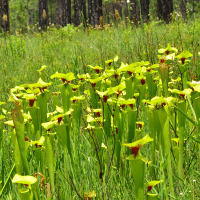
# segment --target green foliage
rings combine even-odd
[[[6,88],[2,88],[2,101],[7,103],[0,103],[0,152],[2,157],[1,170],[2,168],[1,179],[3,187],[0,194],[7,198],[11,193],[13,197],[44,199],[50,194],[52,198],[58,199],[89,198],[109,199],[113,198],[122,199],[157,199],[179,198],[180,192],[184,192],[183,199],[191,198],[189,191],[194,191],[193,197],[198,196],[198,189],[192,181],[198,174],[199,166],[195,163],[200,161],[198,155],[200,138],[199,137],[199,83],[192,81],[194,60],[191,56],[198,56],[198,50],[194,51],[189,44],[191,37],[185,42],[183,48],[188,50],[183,52],[178,33],[170,36],[170,31],[175,29],[174,25],[166,25],[166,29],[160,28],[160,34],[153,23],[144,28],[135,29],[135,34],[130,26],[126,29],[123,25],[116,30],[112,28],[100,32],[92,29],[89,35],[78,28],[70,37],[51,27],[43,36],[38,34],[25,36],[8,36],[5,41],[9,40],[14,43],[20,38],[25,49],[25,55],[21,57],[15,52],[11,58],[12,50],[10,43],[2,43],[2,48],[7,50],[7,57],[2,57],[3,63],[3,78],[9,81],[10,96],[5,98]],[[27,189],[23,182],[13,185],[8,181],[16,174],[33,176],[38,171],[45,177],[44,184],[39,181]],[[145,39],[147,35],[154,41],[163,34],[164,40],[157,44]],[[74,74],[74,55],[78,62],[79,69]],[[168,44],[174,37],[177,42],[176,48]],[[188,36],[189,29],[183,29],[183,36]],[[50,191],[47,187],[42,191],[43,184],[50,185]],[[187,58],[186,62],[178,62],[183,58]],[[167,50],[174,52],[165,56]],[[147,188],[155,186],[150,193]],[[11,168],[10,162],[15,165]],[[191,70],[190,75],[185,74]],[[114,39],[113,34],[119,39]],[[163,33],[169,33],[166,37]],[[102,50],[102,44],[106,45]],[[34,43],[30,38],[34,38]],[[121,36],[125,40],[120,40]],[[158,57],[158,52],[162,54]],[[124,144],[132,149],[127,148]]]
[[[14,28],[14,30],[17,30],[22,29],[20,30],[25,31],[27,28],[28,19],[26,7],[26,0],[11,0],[10,2],[9,0],[9,4],[10,22],[10,26]]]

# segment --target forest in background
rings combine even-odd
[[[68,24],[72,24],[75,26],[83,25],[84,26],[90,25],[94,27],[97,26],[102,26],[105,24],[111,24],[123,19],[126,22],[131,22],[137,26],[140,22],[147,22],[150,20],[164,20],[167,24],[173,17],[172,12],[175,15],[180,15],[185,21],[192,16],[198,16],[198,11],[200,7],[200,0],[170,0],[166,1],[160,0],[72,0],[4,0],[0,0],[1,14],[1,23],[2,31],[9,31],[13,32],[20,29],[22,32],[26,32],[30,26],[35,26],[39,29],[44,30],[50,25],[56,25],[57,29],[60,26],[65,26]]]

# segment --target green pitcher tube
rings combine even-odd
[[[132,176],[133,176],[135,187],[135,191],[136,199],[139,200],[144,200],[144,186],[145,170],[145,161],[140,157],[134,158],[133,154],[132,156],[131,154],[128,158],[127,156],[127,160],[129,160],[129,164],[131,171]]]
[[[184,151],[184,135],[186,119],[184,115],[182,113],[178,112],[177,115],[178,113],[178,122],[179,132],[178,130],[179,138],[179,163],[178,161],[179,165],[179,169],[178,172],[179,178],[183,179],[183,168],[184,160],[183,162],[184,157],[183,159]],[[185,101],[180,101],[177,103],[177,107],[182,111],[185,113],[186,113],[186,101],[184,100]]]
[[[104,116],[104,120],[106,121],[103,122],[104,126],[104,130],[107,137],[108,138],[110,138],[111,124],[110,119],[111,121],[111,114],[109,109],[109,105],[107,103],[103,103],[104,109],[103,108],[104,114],[103,112]]]
[[[136,122],[136,118],[137,110],[135,109],[133,110],[128,110],[128,138],[127,142],[129,143],[133,142],[133,141],[135,137],[135,132]]]
[[[20,197],[21,200],[33,200],[33,196],[29,188],[20,188],[18,191],[18,193]]]
[[[22,108],[20,107],[17,108],[12,110],[12,116],[15,128],[16,134],[16,140],[15,140],[18,144],[21,158],[23,167],[26,174],[27,175],[29,175],[29,169],[28,165],[27,156],[26,157],[27,152],[25,148],[25,141],[24,130],[25,132],[24,118],[20,109]]]
[[[170,193],[173,197],[174,195],[173,179],[172,174],[171,157],[171,146],[170,142],[171,142],[170,138],[169,125],[168,107],[166,104],[163,108],[158,110],[158,114],[161,126],[162,135],[164,143],[164,155],[166,158],[167,165],[166,167],[168,175],[169,183],[169,187]]]
[[[62,84],[61,86],[60,84],[61,94],[63,104],[64,112],[67,113],[65,112],[69,111],[71,104],[70,98],[72,97],[72,85],[70,84]]]
[[[51,189],[52,195],[55,191],[54,180],[54,134],[53,134],[46,132],[45,135],[45,142],[46,152],[46,156],[48,167],[49,177],[50,179]]]

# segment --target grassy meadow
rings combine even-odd
[[[10,88],[23,83],[32,83],[38,79],[38,73],[36,72],[42,65],[46,65],[48,69],[47,75],[51,75],[57,71],[65,73],[71,71],[77,73],[83,73],[86,68],[87,65],[98,65],[105,66],[105,61],[114,58],[117,54],[119,57],[119,62],[130,63],[141,61],[148,61],[152,64],[157,63],[158,48],[166,47],[168,43],[177,48],[180,52],[184,50],[188,50],[194,55],[191,64],[191,70],[196,71],[195,75],[198,80],[199,77],[198,68],[199,34],[200,27],[198,17],[197,20],[186,23],[177,20],[173,23],[168,25],[162,24],[158,22],[152,22],[148,25],[144,25],[140,28],[136,28],[133,26],[122,23],[117,26],[113,26],[100,31],[92,29],[72,28],[71,26],[67,28],[62,28],[58,30],[55,28],[49,28],[47,32],[42,35],[34,30],[34,26],[27,34],[20,34],[20,31],[16,31],[16,35],[7,36],[5,37],[1,36],[0,55],[1,59],[1,75],[0,84],[2,85],[1,90],[1,100],[5,102],[8,98]]]
[[[30,27],[27,32],[22,34],[20,30],[11,35],[1,35],[0,40],[0,134],[0,199],[140,199],[200,199],[200,156],[199,95],[200,89],[197,83],[188,85],[187,81],[200,81],[200,48],[199,44],[200,22],[198,18],[184,23],[181,18],[176,17],[172,23],[166,24],[156,21],[144,24],[137,28],[133,24],[121,22],[98,29],[68,26],[58,30],[52,25],[43,33],[38,32],[35,27]],[[182,64],[179,57],[163,57],[170,69],[170,77],[157,66],[151,67],[155,64],[162,63],[162,57],[158,57],[160,49],[165,49],[169,44],[177,49],[176,56],[187,49],[193,56],[186,55],[187,62]],[[37,172],[43,173],[45,179],[43,184],[44,190],[40,185],[41,177],[37,176],[38,184],[29,180],[13,183],[13,177],[17,174],[33,176]],[[143,139],[136,145],[137,151],[141,148],[141,153],[136,160],[137,153],[132,146],[132,153],[124,144]],[[45,83],[41,81],[39,86],[32,84],[38,82],[40,77]],[[152,100],[155,96],[159,96],[158,100]],[[80,75],[86,74],[83,81]],[[94,109],[99,109],[96,113],[92,113]],[[33,97],[34,106],[30,103]],[[26,91],[25,87],[29,88],[30,92]],[[153,183],[147,184],[151,181],[159,181]],[[135,167],[140,166],[139,172]],[[175,99],[166,99],[170,96]],[[20,88],[14,88],[23,84]],[[46,68],[41,69],[45,64]]]

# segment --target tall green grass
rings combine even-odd
[[[166,25],[159,22],[152,22],[148,25],[144,24],[139,28],[122,23],[102,30],[75,28],[69,26],[60,30],[50,27],[47,32],[42,34],[31,31],[25,35],[18,33],[15,35],[8,35],[1,37],[1,49],[0,54],[1,60],[0,87],[0,101],[8,101],[10,89],[20,84],[37,82],[39,75],[37,71],[42,65],[46,65],[48,70],[45,70],[45,78],[46,82],[50,82],[50,76],[56,72],[64,73],[73,72],[73,74],[90,72],[87,65],[106,67],[105,60],[108,60],[118,55],[120,60],[117,62],[131,63],[139,61],[149,61],[151,64],[158,63],[158,49],[165,47],[169,43],[180,51],[187,50],[193,54],[193,58],[189,65],[190,72],[188,79],[199,80],[200,76],[199,71],[199,60],[198,56],[199,49],[198,38],[200,27],[197,18],[195,21],[186,23],[179,21]],[[128,164],[125,158],[127,151],[124,147],[121,154],[125,156],[120,160],[122,167],[119,171],[114,167],[111,168],[110,177],[106,186],[99,181],[99,174],[97,168],[97,161],[89,134],[84,129],[82,133],[76,127],[72,128],[71,150],[73,153],[73,163],[68,163],[68,170],[72,173],[66,174],[64,162],[65,159],[70,160],[70,156],[65,157],[64,151],[57,139],[54,145],[55,152],[54,159],[55,172],[54,177],[56,199],[78,199],[77,193],[82,194],[94,190],[97,194],[97,199],[101,199],[102,192],[101,187],[106,187],[105,199],[134,199],[134,183],[129,171]],[[191,139],[186,143],[185,150],[186,165],[188,170],[184,172],[184,181],[177,176],[173,176],[174,183],[173,184],[176,199],[199,199],[199,164],[197,163],[199,152],[199,146]],[[15,173],[15,167],[13,159],[13,149],[10,138],[13,130],[11,126],[4,128],[2,147],[0,155],[2,160],[1,167],[1,176],[2,184],[5,188],[1,197],[4,199],[19,199],[16,186],[10,183]],[[162,173],[166,171],[165,155],[156,151],[156,155],[160,159],[155,161],[156,170],[160,172],[156,176],[158,180],[162,180],[164,176]],[[142,107],[138,120],[145,122],[145,128],[138,136],[144,135],[149,132],[146,107]],[[29,154],[28,158],[30,174],[32,174],[38,169],[36,161],[35,154]],[[153,188],[153,192],[158,191],[160,199],[166,199],[166,189],[169,185],[161,184]],[[143,147],[143,154],[147,157],[151,157],[151,149],[149,145]],[[187,134],[189,134],[194,130],[192,124],[187,123]],[[49,102],[48,112],[54,111],[53,102]],[[1,106],[10,112],[12,103]],[[147,172],[145,176],[145,182],[150,181],[151,174]],[[41,194],[41,199],[46,199],[47,194],[43,191]],[[179,76],[178,71],[175,67],[173,77]],[[52,85],[51,89],[53,92],[57,90],[56,86]],[[176,166],[175,159],[171,159],[172,161],[172,166]],[[44,170],[48,177],[48,172],[45,168]],[[177,134],[175,129],[172,134]],[[172,168],[173,172],[178,169]],[[46,182],[52,181],[47,178]],[[60,82],[54,80],[55,84]],[[176,122],[170,121],[172,125]],[[127,135],[128,130],[125,130]],[[175,158],[176,155],[171,155]]]
[[[1,59],[0,78],[0,83],[2,87],[0,88],[1,100],[7,100],[10,88],[25,82],[30,83],[38,79],[38,75],[35,71],[43,65],[47,65],[49,69],[46,75],[51,75],[57,71],[62,72],[72,71],[76,73],[80,71],[83,72],[88,64],[105,66],[104,61],[114,57],[118,55],[121,61],[125,63],[130,63],[143,60],[148,61],[153,64],[157,62],[157,50],[162,47],[166,46],[169,43],[180,51],[186,49],[191,52],[194,56],[190,66],[191,72],[195,71],[197,72],[193,75],[195,79],[200,77],[198,68],[199,64],[198,58],[199,44],[199,34],[200,26],[197,18],[193,21],[189,21],[188,23],[184,23],[178,18],[174,23],[168,24],[163,24],[159,22],[151,22],[147,25],[145,24],[138,28],[136,28],[130,24],[126,26],[123,22],[115,26],[101,30],[95,30],[91,28],[85,29],[68,27],[57,30],[56,28],[50,27],[47,32],[42,34],[34,32],[34,29],[29,30],[28,34],[20,34],[20,32],[16,32],[16,35],[11,35],[1,36],[0,55]]]

